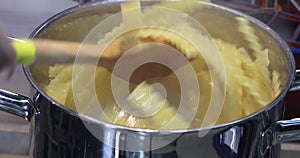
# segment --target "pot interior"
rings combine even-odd
[[[234,45],[238,48],[244,48],[247,52],[251,52],[249,41],[245,40],[245,35],[238,30],[239,24],[235,18],[238,16],[244,16],[252,22],[249,24],[255,31],[256,36],[258,36],[260,44],[266,49],[268,49],[268,57],[270,62],[268,68],[270,78],[272,78],[272,72],[276,71],[280,76],[280,81],[277,82],[281,88],[281,92],[287,89],[291,83],[294,67],[290,52],[285,43],[272,31],[268,27],[257,21],[249,17],[234,11],[219,6],[208,4],[197,3],[196,9],[187,13],[192,17],[198,21],[210,34],[215,39],[225,41]],[[102,21],[108,17],[120,11],[120,2],[99,2],[92,4],[88,4],[84,6],[73,8],[63,12],[52,18],[38,28],[32,35],[33,38],[41,38],[82,42],[87,36],[90,31]],[[35,83],[43,93],[53,98],[48,92],[48,86],[54,78],[49,73],[53,67],[53,64],[37,64],[37,63],[30,66],[30,72]],[[226,123],[231,121],[236,120],[254,113],[260,110],[268,105],[272,106],[270,101],[263,107],[258,107],[254,105],[246,105],[255,107],[249,113],[237,112],[238,116],[223,120],[217,120],[218,124]],[[192,121],[192,126],[188,128],[199,128],[203,120],[202,115],[207,111],[207,107],[203,108],[199,107],[195,117],[198,121]],[[68,75],[70,76],[61,80],[57,87],[64,86],[67,84],[71,84],[70,80],[72,75]],[[54,100],[58,101],[60,104],[64,104],[75,112],[76,108],[71,104],[75,104],[72,101],[61,103],[54,96]],[[74,94],[71,92],[65,91],[65,93],[58,91],[57,97],[67,97]],[[109,81],[101,80],[98,86],[99,89],[104,88],[111,83]],[[261,70],[251,69],[244,72],[246,75],[251,76],[255,72]],[[57,73],[68,73],[73,71],[63,70],[59,68],[51,71],[57,71]],[[225,117],[232,114],[226,114],[226,107],[224,107],[220,117]],[[146,2],[141,4],[144,6],[148,6],[156,3]],[[225,87],[230,89],[235,88],[227,81],[228,85]],[[253,78],[250,84],[256,84],[256,80],[260,78]],[[104,92],[97,95],[100,97],[108,95]],[[241,105],[235,105],[238,107],[230,107],[237,110]],[[281,93],[274,97],[273,100],[277,97],[285,94]],[[180,102],[180,98],[174,97],[178,99],[172,102]],[[149,128],[142,125],[137,128]],[[120,114],[117,111],[112,111],[116,115]],[[233,95],[231,99],[235,99],[237,95]],[[258,93],[268,93],[270,92],[261,91]],[[211,98],[208,94],[208,99],[212,100],[215,98]],[[241,81],[241,83],[246,83],[249,81]],[[252,95],[247,95],[247,97],[255,97]],[[99,70],[100,75],[101,73],[105,70]],[[177,85],[172,83],[171,87]],[[174,90],[166,91],[172,93]],[[84,105],[88,108],[89,104]],[[108,72],[104,71],[104,75]],[[232,58],[235,58],[233,53]],[[127,122],[129,117],[126,117]],[[209,78],[207,82],[211,80]],[[176,97],[178,94],[174,94]]]

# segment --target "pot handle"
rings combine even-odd
[[[300,140],[300,118],[295,118],[297,119],[287,120],[277,121],[277,122],[273,124],[272,128],[273,138],[273,144],[286,142],[291,141]]]
[[[32,119],[35,111],[34,108],[32,101],[27,97],[17,94],[1,89],[0,90],[0,110],[23,118],[29,121],[29,123]]]
[[[291,141],[300,140],[300,118],[294,118],[296,119],[286,120],[281,120],[274,123],[263,135],[267,139],[271,137],[272,138],[271,140],[273,141],[269,141],[268,145],[274,145],[274,144],[286,142]],[[300,70],[296,70],[295,80],[291,88],[290,87],[290,91],[296,91],[300,90]]]
[[[295,80],[291,88],[290,87],[290,91],[296,91],[300,90],[300,69],[298,70],[296,70]]]

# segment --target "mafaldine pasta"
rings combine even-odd
[[[211,97],[213,83],[209,70],[209,66],[213,66],[213,71],[218,74],[223,70],[226,79],[222,81],[225,85],[225,98],[222,111],[216,123],[221,124],[236,120],[251,114],[259,110],[267,105],[278,96],[282,89],[280,74],[275,70],[270,69],[269,50],[263,47],[250,24],[250,22],[242,18],[238,18],[240,31],[243,35],[245,41],[248,42],[249,49],[246,49],[233,43],[217,38],[212,39],[226,68],[222,69],[222,65],[216,62],[214,57],[204,60],[205,55],[193,44],[193,40],[200,40],[200,42],[205,43],[210,39],[206,35],[202,34],[187,21],[183,20],[174,22],[175,17],[168,19],[162,14],[156,16],[155,8],[152,10],[147,10],[141,15],[150,22],[153,27],[139,28],[126,33],[119,37],[126,44],[126,40],[137,39],[137,43],[156,42],[167,44],[175,48],[179,51],[184,54],[189,61],[195,72],[200,90],[200,96],[195,96],[189,91],[185,92],[181,92],[181,84],[174,72],[164,77],[149,78],[139,84],[128,82],[130,91],[127,100],[132,103],[131,108],[149,117],[136,116],[128,111],[122,110],[116,102],[113,96],[111,84],[111,79],[113,75],[110,70],[101,66],[97,67],[95,74],[86,82],[82,83],[82,77],[85,77],[86,69],[90,69],[88,65],[76,65],[78,71],[72,72],[74,65],[55,65],[49,68],[49,77],[52,79],[46,89],[47,94],[63,105],[75,111],[80,105],[80,107],[93,109],[93,105],[88,104],[92,95],[88,87],[94,85],[97,98],[102,107],[102,111],[99,111],[100,120],[111,123],[135,128],[156,129],[176,129],[199,128],[203,122],[206,112],[209,107],[211,99],[216,99]],[[196,97],[199,97],[199,102],[197,108],[193,109],[195,112],[195,117],[190,121],[188,117],[178,111],[181,93],[188,93],[190,97],[188,100],[192,100]],[[99,40],[99,43],[103,43],[113,40],[115,35],[120,33],[127,27],[122,24],[112,29],[112,31],[106,34],[104,38]],[[82,90],[79,95],[83,103],[87,104],[78,105],[74,103],[72,84],[81,84]],[[178,5],[162,2],[156,6],[165,7],[171,6],[171,8],[183,11],[192,6],[188,5]],[[152,83],[159,83],[165,87],[167,94],[165,101],[161,93],[150,88]],[[149,108],[155,108],[160,106],[154,114],[149,116]],[[210,46],[204,45],[205,50],[211,50]],[[152,17],[159,17],[157,21]],[[189,109],[189,105],[182,105]],[[225,78],[220,77],[221,80]],[[127,26],[132,24],[128,23]]]

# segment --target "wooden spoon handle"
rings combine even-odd
[[[101,57],[107,60],[112,60],[117,58],[121,55],[120,48],[120,42],[113,42],[109,45],[102,44],[96,45],[98,44],[82,44],[77,42],[61,41],[52,40],[40,39],[34,39],[36,40],[32,40],[36,48],[36,51],[38,56],[51,57],[69,57],[74,58],[76,57],[79,50],[82,57],[91,58],[99,58],[102,50],[104,51]]]
[[[120,42],[116,41],[112,42],[110,45],[98,44],[100,45],[92,44],[82,44],[77,42],[63,41],[43,39],[25,39],[27,40],[13,39],[12,46],[16,49],[18,62],[24,64],[28,64],[32,62],[36,57],[39,61],[37,62],[50,62],[49,59],[53,63],[58,62],[56,63],[73,62],[76,57],[79,50],[80,50],[80,57],[86,59],[81,61],[89,62],[89,60],[99,59],[101,51],[105,50],[101,55],[101,59],[109,61],[117,59],[121,55],[120,46]]]

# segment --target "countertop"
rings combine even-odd
[[[76,5],[76,3],[70,0],[1,0],[0,11],[0,26],[6,30],[9,35],[20,38],[24,38],[28,37],[31,32],[44,21],[50,17],[61,11],[70,7]],[[26,120],[1,112],[0,113],[0,136],[1,144],[5,144],[5,146],[0,146],[0,158],[27,158],[26,153],[28,152],[30,136],[28,132],[30,127]],[[0,88],[8,90],[24,95],[29,95],[29,84],[22,70],[21,66],[18,66],[11,79],[7,80],[0,79]],[[286,158],[298,157],[300,149],[300,145],[297,143],[282,144],[282,152],[281,157]],[[11,155],[16,153],[18,155]],[[15,144],[10,146],[9,144]],[[19,146],[15,146],[16,143]]]

